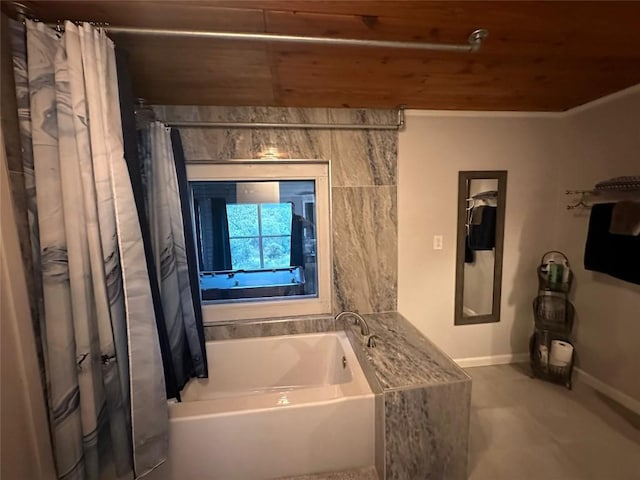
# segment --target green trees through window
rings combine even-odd
[[[232,266],[234,270],[238,269],[287,268],[290,264],[292,211],[290,203],[262,203],[260,204],[227,204],[227,217],[229,229],[229,240],[231,252]]]

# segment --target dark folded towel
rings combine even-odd
[[[621,201],[617,203],[613,209],[611,222],[609,230],[610,233],[624,235],[640,235],[640,202],[634,201]]]
[[[612,234],[608,232],[615,203],[593,204],[585,248],[584,263],[585,269],[605,273],[614,277],[636,284],[640,284],[640,237],[635,236]]]
[[[483,214],[484,206],[473,207],[471,214],[471,224],[474,225],[481,225],[483,217]]]
[[[475,253],[471,249],[469,245],[469,238],[467,235],[465,238],[465,260],[464,258],[465,263],[474,263],[475,261]]]
[[[469,227],[469,245],[470,249],[475,251],[488,250],[492,250],[495,246],[495,237],[496,225],[497,207],[491,206],[478,206],[473,209],[471,225]],[[473,219],[477,215],[481,215],[481,221],[479,225],[474,224]]]

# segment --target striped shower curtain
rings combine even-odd
[[[34,245],[43,300],[39,322],[54,456],[59,479],[93,479],[144,474],[164,461],[168,442],[168,422],[163,369],[139,221],[123,152],[122,133],[113,43],[100,31],[87,24],[78,26],[66,21],[64,34],[59,34],[41,24],[26,21],[26,49],[23,29],[14,27],[12,43],[25,167],[32,168],[27,201]]]

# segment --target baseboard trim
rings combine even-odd
[[[453,360],[462,368],[473,367],[497,365],[525,362],[529,360],[529,353],[516,353],[514,354],[507,354],[478,357],[471,357],[456,359]]]
[[[640,401],[624,393],[608,384],[585,372],[581,369],[576,367],[574,369],[576,381],[582,382],[618,403],[638,415],[640,415]]]

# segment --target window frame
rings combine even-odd
[[[215,304],[202,302],[203,320],[205,325],[214,325],[231,321],[303,315],[331,314],[332,308],[331,231],[331,219],[329,165],[328,161],[306,160],[280,160],[276,162],[255,160],[235,160],[222,163],[191,163],[186,165],[188,182],[199,181],[269,181],[310,180],[315,182],[316,210],[315,226],[316,230],[317,274],[318,286],[317,297],[290,298],[280,297],[266,300],[261,298]]]

